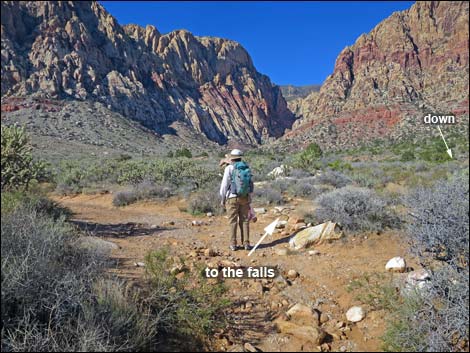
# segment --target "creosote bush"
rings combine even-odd
[[[387,203],[372,190],[351,186],[347,186],[321,195],[315,200],[318,205],[315,215],[318,222],[332,221],[340,224],[346,230],[351,232],[368,231],[380,231],[388,227],[393,227],[398,225],[398,221],[391,211],[387,210]]]
[[[144,200],[156,198],[167,198],[171,196],[173,192],[170,186],[162,185],[157,184],[147,180],[138,184],[127,190],[116,192],[113,198],[113,205],[118,206],[125,206],[131,204],[140,200]]]
[[[331,185],[336,188],[341,188],[351,183],[352,183],[352,181],[349,177],[345,175],[340,172],[333,170],[326,170],[325,172],[318,176],[317,177],[315,181],[318,184],[324,184]]]

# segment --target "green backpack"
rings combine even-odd
[[[252,179],[251,181],[252,176],[251,171],[248,165],[244,161],[239,161],[234,164],[234,169],[232,174],[231,187],[231,193],[244,197],[244,196],[248,196],[249,193],[253,191],[252,186]]]

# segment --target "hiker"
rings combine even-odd
[[[237,251],[237,228],[240,227],[241,243],[245,250],[251,250],[249,235],[249,219],[251,196],[250,194],[253,192],[253,184],[250,170],[248,166],[242,159],[243,153],[237,149],[233,149],[228,157],[229,164],[225,167],[224,174],[220,189],[221,203],[222,207],[227,208],[230,226],[231,239],[230,250]]]

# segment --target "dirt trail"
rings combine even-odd
[[[195,217],[179,210],[186,205],[184,200],[173,199],[165,201],[142,202],[121,208],[112,206],[112,194],[67,196],[52,198],[72,210],[74,222],[89,235],[100,237],[117,245],[111,256],[118,260],[118,265],[112,271],[119,276],[138,281],[144,274],[144,268],[134,265],[143,261],[148,252],[167,245],[175,253],[186,256],[194,256],[195,251],[210,248],[215,250],[218,255],[214,257],[206,257],[199,252],[196,259],[204,261],[230,260],[245,266],[278,266],[281,271],[295,270],[301,275],[282,291],[270,290],[267,280],[226,280],[234,307],[229,314],[237,324],[230,328],[221,328],[220,349],[236,351],[247,341],[264,351],[318,351],[319,347],[296,337],[277,333],[273,327],[272,320],[298,302],[316,307],[330,319],[321,326],[329,333],[328,347],[323,345],[322,350],[345,351],[380,351],[380,338],[385,327],[383,311],[369,311],[363,321],[340,329],[340,321],[346,322],[345,313],[352,305],[362,304],[356,300],[356,293],[348,291],[348,284],[371,273],[385,273],[384,268],[386,261],[395,256],[407,256],[406,247],[401,243],[398,233],[368,234],[316,246],[319,255],[309,255],[306,251],[285,255],[278,255],[276,251],[288,247],[288,237],[280,238],[278,234],[266,239],[262,247],[250,258],[247,251],[230,252],[228,248],[229,240],[227,220],[224,216],[212,217]],[[257,223],[251,224],[251,240],[253,245],[260,237],[264,227],[278,217],[269,209],[265,215],[259,215]],[[307,205],[305,201],[294,200],[290,217]],[[203,226],[192,226],[192,220],[203,221]]]

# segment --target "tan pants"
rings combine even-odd
[[[249,226],[248,217],[250,205],[248,197],[237,197],[235,198],[229,198],[226,202],[229,219],[231,234],[231,245],[236,247],[237,243],[237,227],[240,226],[241,240],[241,245],[249,244]]]

